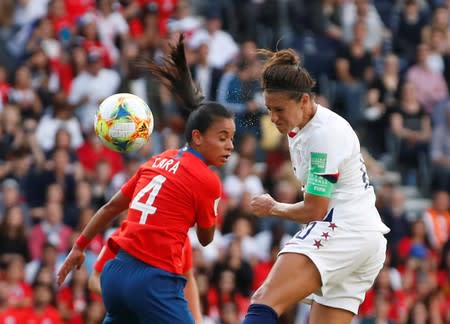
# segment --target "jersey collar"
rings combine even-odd
[[[187,151],[200,159],[204,162],[206,163],[206,160],[203,155],[199,152],[188,146],[182,149],[185,151]]]
[[[300,129],[297,127],[294,128],[290,131],[288,132],[288,136],[291,138],[295,137],[298,133]]]

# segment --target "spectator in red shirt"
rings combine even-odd
[[[44,244],[46,241],[50,241],[53,245],[57,246],[58,252],[63,253],[69,248],[69,242],[72,231],[68,226],[62,223],[63,217],[63,209],[62,205],[54,202],[46,203],[44,215],[44,219],[40,224],[34,225],[29,236],[33,238],[29,242],[29,247],[32,259],[37,259],[41,258]]]
[[[11,89],[11,86],[8,81],[8,73],[7,69],[3,66],[0,66],[0,107],[4,107],[2,106],[7,103],[8,99],[9,90]]]
[[[7,287],[7,296],[8,306],[15,308],[21,309],[25,309],[31,306],[32,300],[32,289],[24,280],[25,263],[23,258],[20,256],[14,256],[10,261],[6,269],[6,275],[5,280]]]
[[[77,153],[78,159],[82,166],[85,171],[86,176],[89,178],[93,178],[97,164],[101,161],[106,161],[111,168],[111,176],[113,176],[124,169],[124,165],[123,158],[119,153],[115,152],[103,145],[93,131],[87,136],[87,138],[83,145],[77,149]]]
[[[211,287],[208,293],[209,315],[213,318],[219,319],[222,310],[225,304],[231,303],[236,305],[237,311],[241,320],[244,318],[246,311],[250,303],[250,298],[246,297],[239,293],[236,284],[236,276],[234,271],[230,269],[225,269],[220,273],[217,285]]]
[[[113,65],[113,60],[110,54],[110,50],[107,46],[100,38],[99,32],[96,21],[95,15],[93,13],[89,13],[81,17],[80,24],[80,31],[79,33],[82,38],[82,45],[88,53],[95,53],[101,57],[102,61],[104,67],[109,68]]]
[[[276,260],[278,253],[280,250],[280,246],[279,242],[273,242],[270,249],[270,256],[269,260],[261,260],[255,265],[253,273],[254,273],[253,281],[252,286],[253,291],[257,291],[255,290],[262,284],[269,273]]]
[[[166,36],[168,31],[167,28],[168,22],[170,17],[175,13],[176,7],[178,0],[138,0],[139,4],[140,4],[141,10],[146,10],[150,12],[154,12],[157,13],[158,22],[159,30],[159,34],[162,36]]]
[[[86,311],[89,300],[89,293],[87,289],[88,278],[88,274],[86,269],[83,265],[79,270],[74,272],[72,277],[70,281],[67,285],[60,289],[57,295],[57,307],[64,320],[69,320],[84,313]]]
[[[79,18],[88,12],[94,10],[95,8],[95,0],[64,0],[65,4],[65,6],[69,15],[71,16],[73,21],[77,21]]]
[[[8,289],[6,281],[0,281],[0,323],[25,323],[25,312],[22,310],[8,305]]]
[[[49,4],[48,18],[53,22],[53,28],[58,40],[63,44],[67,44],[68,42],[75,33],[75,22],[74,17],[71,16],[69,11],[68,11],[64,0],[52,0]]]
[[[54,293],[52,287],[44,284],[36,284],[33,288],[34,293],[34,297],[33,308],[29,312],[27,316],[26,324],[63,324],[62,319],[57,309],[53,306],[54,302]]]
[[[390,305],[387,316],[389,320],[395,321],[400,321],[400,322],[406,318],[408,309],[404,292],[400,289],[394,290],[391,285],[390,278],[389,269],[386,267],[381,270],[374,284],[373,288],[368,291],[364,300],[359,309],[359,315],[363,317],[372,317],[375,313],[375,303],[377,298],[383,298]]]

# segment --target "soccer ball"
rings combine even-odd
[[[119,93],[110,96],[103,100],[96,112],[94,126],[96,134],[103,144],[115,151],[120,152],[129,152],[137,150],[147,143],[152,132],[154,126],[152,113],[148,105],[138,96],[128,93]]]

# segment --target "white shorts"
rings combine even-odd
[[[304,302],[309,302],[313,301],[326,306],[348,310],[357,315],[359,306],[364,300],[366,291],[370,289],[383,265],[386,253],[386,240],[381,232],[349,230],[342,228],[337,224],[325,221],[310,222],[305,228],[297,233],[285,246],[279,253],[297,253],[305,255],[311,259],[319,271],[322,282],[321,288],[308,297]]]

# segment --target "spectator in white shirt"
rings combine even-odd
[[[30,24],[47,15],[48,7],[49,0],[20,0],[16,2],[16,6],[14,14],[14,21],[16,25],[23,26],[27,24]]]
[[[222,29],[222,23],[220,15],[220,12],[211,9],[206,16],[206,28],[200,29],[193,34],[188,44],[193,48],[197,48],[199,44],[207,42],[209,45],[209,63],[214,67],[219,68],[223,68],[225,64],[237,56],[239,52],[239,48],[231,35]]]
[[[235,173],[230,175],[226,176],[223,183],[223,188],[224,192],[227,196],[230,202],[230,207],[236,207],[240,201],[243,196],[244,192],[248,192],[252,197],[256,196],[264,192],[264,188],[261,180],[258,176],[254,174],[253,169],[253,161],[248,158],[240,157],[240,158],[235,170]]]
[[[180,0],[177,4],[173,17],[169,20],[168,24],[168,28],[171,33],[175,33],[180,32],[184,33],[186,41],[189,42],[190,37],[202,26],[202,22],[200,18],[191,15],[191,8],[188,0]]]
[[[87,70],[82,72],[73,80],[71,90],[69,96],[69,103],[76,107],[75,113],[80,119],[83,132],[91,130],[93,120],[97,107],[103,100],[117,91],[120,85],[120,76],[115,70],[104,68],[103,65],[101,56],[95,52],[91,52],[88,56],[88,65]]]
[[[122,14],[114,9],[112,0],[100,0],[96,2],[98,10],[96,22],[102,43],[106,46],[111,50],[111,57],[114,63],[119,59],[120,52],[116,45],[118,37],[122,42],[128,39],[129,27],[125,19]]]
[[[79,121],[73,114],[73,112],[67,101],[67,96],[63,90],[59,90],[53,97],[53,105],[50,113],[46,113],[39,121],[36,131],[36,135],[39,146],[41,147],[43,151],[48,152],[54,148],[55,142],[56,134],[60,128],[64,128],[70,133],[71,141],[71,148],[75,149],[79,147],[83,142],[81,127]]]
[[[342,5],[341,17],[344,41],[350,43],[353,38],[353,26],[357,20],[363,20],[367,26],[367,35],[365,41],[365,48],[372,53],[378,53],[381,48],[381,44],[385,27],[375,6],[368,0],[353,0],[355,1],[350,1]]]

